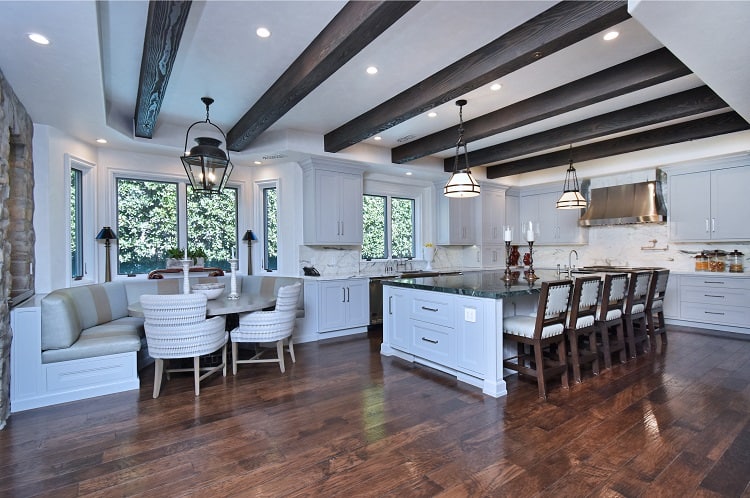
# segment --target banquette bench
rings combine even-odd
[[[14,412],[139,388],[138,368],[147,363],[148,357],[143,327],[143,318],[128,316],[128,305],[139,301],[142,294],[176,294],[182,291],[183,278],[167,278],[155,280],[120,281],[59,289],[45,295],[37,295],[11,312],[12,341],[11,346],[11,411]],[[237,292],[254,295],[275,296],[279,287],[302,280],[294,277],[254,276],[237,276]],[[191,284],[207,282],[223,282],[229,291],[231,276],[190,277]],[[298,307],[298,317],[304,317],[304,301],[301,296]]]

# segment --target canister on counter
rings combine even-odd
[[[740,273],[744,272],[744,268],[743,259],[744,254],[735,249],[735,250],[727,255],[727,259],[729,266],[729,272],[736,273]]]
[[[726,272],[726,251],[716,250],[711,253],[709,260],[709,271],[714,272]]]
[[[701,252],[701,253],[695,256],[695,271],[709,271],[709,265],[708,263],[709,259],[705,252]]]

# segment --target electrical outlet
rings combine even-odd
[[[475,308],[465,307],[464,310],[464,318],[466,322],[476,323],[476,310]]]

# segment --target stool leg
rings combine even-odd
[[[163,374],[163,370],[164,360],[157,358],[155,361],[155,372],[153,394],[153,398],[157,398],[159,396],[160,390]]]

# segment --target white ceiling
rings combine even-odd
[[[345,1],[221,1],[193,2],[152,140],[134,138],[132,130],[148,4],[143,1],[99,1],[61,1],[4,1],[0,5],[0,68],[35,122],[51,125],[85,142],[106,137],[109,147],[180,154],[187,126],[206,117],[201,96],[212,96],[211,120],[227,132],[285,70],[343,6]],[[584,108],[469,144],[470,151],[687,89],[706,84],[750,122],[750,74],[747,62],[750,46],[745,31],[750,22],[750,2],[631,0],[630,11],[634,18],[619,25],[620,37],[605,43],[599,34],[502,78],[500,92],[481,87],[466,94],[465,121],[654,50],[664,44],[696,74]],[[248,166],[260,156],[280,152],[274,137],[300,134],[322,150],[322,136],[556,4],[550,1],[422,1],[267,130],[247,151],[231,154],[235,165]],[[367,140],[366,144],[390,149],[404,136],[420,137],[458,124],[457,107],[451,101],[436,108],[437,118],[420,115],[381,133],[382,141]],[[442,174],[442,157],[450,156],[454,150],[447,150],[419,163],[436,165],[434,174]],[[28,32],[40,32],[52,40],[49,46],[38,46],[25,38]],[[262,40],[254,34],[258,26],[269,27],[273,36]],[[380,68],[374,77],[364,73],[369,64]]]

